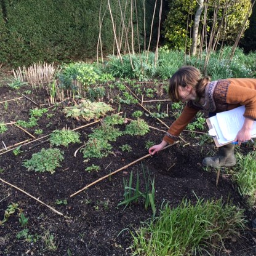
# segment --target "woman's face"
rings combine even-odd
[[[195,89],[192,86],[188,85],[186,87],[178,86],[178,91],[179,97],[182,102],[186,102],[190,100],[195,100],[197,96],[196,93]]]

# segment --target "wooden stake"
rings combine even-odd
[[[218,186],[220,174],[221,168],[218,168],[217,173],[216,182],[216,186]]]
[[[22,97],[20,97],[18,98],[11,99],[4,101],[0,102],[0,105],[2,103],[6,103],[6,102],[18,100],[22,99]]]
[[[17,125],[18,124],[12,124],[22,130],[26,133],[31,137],[34,139],[35,139],[37,138],[23,128]]]
[[[69,196],[72,197],[76,195],[99,182],[119,172],[135,164],[140,161],[149,157],[153,155],[149,154],[148,154],[132,162],[125,166],[124,166],[121,168],[115,171],[110,173],[110,174],[104,176],[93,182],[76,192]],[[178,143],[179,142],[174,142],[176,143],[167,146],[162,150],[164,150]]]
[[[0,178],[0,182],[1,181],[6,184],[14,188],[30,197],[38,202],[43,205],[47,207],[59,215],[64,216],[63,214],[56,210],[52,207],[48,205],[40,200],[31,195],[25,191],[10,183]]]
[[[22,96],[26,98],[26,99],[30,101],[37,106],[40,107],[40,105],[25,95],[23,93]]]

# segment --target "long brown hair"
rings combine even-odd
[[[171,100],[171,101],[176,102],[180,101],[179,95],[178,92],[178,86],[187,87],[185,86],[189,85],[196,89],[196,93],[199,98],[202,97],[205,89],[205,87],[210,80],[210,78],[208,77],[202,77],[202,75],[200,71],[196,68],[192,66],[183,66],[177,71],[172,76],[169,81],[169,87],[168,94]]]

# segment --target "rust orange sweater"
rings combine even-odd
[[[172,124],[163,139],[167,142],[171,144],[178,139],[179,134],[183,131],[189,122],[191,122],[196,115],[199,110],[204,110],[216,113],[229,110],[239,106],[244,105],[246,110],[243,116],[256,120],[256,79],[242,78],[229,78],[231,79],[226,79],[212,82],[208,84],[207,88],[210,87],[205,94],[204,98],[208,99],[210,107],[200,103],[202,101],[197,102],[193,101],[189,101],[185,107],[179,118],[176,119]]]

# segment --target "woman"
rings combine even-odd
[[[244,117],[245,117],[244,123],[241,129],[238,133],[234,141],[239,145],[243,142],[247,141],[251,139],[251,131],[253,123],[256,119],[256,79],[244,78],[233,78],[220,80],[211,82],[208,77],[202,77],[200,72],[197,68],[190,66],[184,66],[177,71],[170,79],[169,88],[169,96],[172,102],[182,101],[187,103],[182,113],[178,119],[173,122],[160,144],[152,146],[149,150],[149,153],[153,155],[164,148],[168,143],[172,144],[177,138],[187,125],[196,115],[198,111],[203,110],[208,111],[210,116],[220,112],[229,110],[244,105],[245,109]],[[203,165],[218,168],[224,166],[232,166],[236,164],[236,161],[234,153],[234,146],[233,143],[220,147],[217,155],[213,157],[206,157],[203,161]]]

